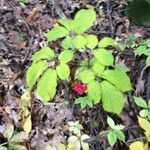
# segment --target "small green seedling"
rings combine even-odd
[[[124,126],[120,124],[119,125],[117,124],[116,126],[112,118],[108,117],[107,118],[107,122],[111,129],[109,133],[108,134],[108,141],[111,146],[113,146],[117,141],[117,139],[122,141],[125,142],[125,136],[123,132],[120,130],[124,129],[125,126]]]
[[[134,100],[137,105],[143,109],[139,112],[139,115],[144,118],[147,118],[150,122],[150,99],[147,104],[146,101],[143,99],[139,97],[134,97]]]
[[[68,122],[68,123],[70,127],[69,126],[69,131],[73,132],[74,135],[71,135],[68,139],[68,150],[73,144],[74,149],[77,150],[81,150],[81,148],[84,150],[89,150],[89,145],[85,140],[89,139],[90,137],[86,134],[81,134],[81,129],[82,131],[83,127],[79,122],[79,121],[74,122],[72,121],[70,122]]]
[[[149,39],[147,40],[146,40],[140,43],[140,45],[136,50],[136,55],[141,56],[142,55],[146,55],[147,56],[146,61],[146,67],[149,67],[150,65],[150,39]]]

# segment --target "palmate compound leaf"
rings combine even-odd
[[[56,68],[57,74],[60,79],[64,80],[68,80],[69,78],[70,73],[70,69],[68,65],[63,63],[59,64]]]
[[[42,61],[37,61],[39,62],[32,63],[30,67],[28,68],[26,78],[26,83],[28,88],[32,88],[36,82],[36,81],[44,71],[45,70],[48,68],[48,64]]]
[[[99,63],[105,66],[113,66],[114,60],[114,58],[110,51],[109,51],[105,49],[97,49],[99,50],[94,50],[93,53],[95,57]]]
[[[70,50],[65,50],[61,52],[58,58],[58,59],[60,62],[61,63],[67,63],[73,59],[73,56],[74,52]]]
[[[57,74],[55,70],[50,69],[46,71],[43,75],[39,81],[37,85],[37,91],[41,98],[43,102],[46,102],[52,99],[54,98],[52,97],[54,97],[56,93],[57,79]]]
[[[89,82],[87,86],[88,87],[87,90],[88,96],[89,96],[91,100],[93,100],[94,105],[95,104],[99,103],[101,99],[102,91],[100,83],[94,80],[90,82]]]
[[[105,79],[111,83],[116,87],[118,87],[116,88],[122,92],[126,92],[132,90],[132,88],[130,80],[126,73],[120,71],[114,70],[107,70],[103,72],[102,77],[104,79]]]
[[[36,61],[41,59],[45,59],[50,60],[54,57],[54,52],[50,47],[46,46],[44,47],[43,47],[32,56],[32,61]]]
[[[119,45],[116,41],[109,37],[105,37],[98,43],[98,47],[101,48],[105,48],[109,46],[119,47],[122,51],[124,49],[123,46]]]
[[[86,47],[93,49],[97,46],[98,42],[97,36],[91,34],[88,34],[84,35],[84,36],[86,40]]]
[[[75,104],[80,104],[80,105],[82,109],[86,107],[87,106],[88,106],[92,107],[93,105],[92,100],[87,96],[83,97],[79,97],[79,98],[75,100]]]
[[[123,94],[119,91],[118,90],[117,88],[108,82],[107,81],[103,81],[101,82],[102,92],[102,105],[104,109],[105,110],[109,112],[116,113],[116,114],[120,114],[124,106],[124,98]]]
[[[83,9],[79,11],[76,13],[74,20],[75,22],[75,27],[74,32],[78,34],[80,34],[84,32],[91,27],[96,19],[96,14],[94,10],[95,9]]]
[[[68,36],[69,34],[69,32],[66,28],[58,26],[59,27],[56,27],[51,30],[47,33],[46,32],[45,36],[48,40],[49,41],[54,41],[58,39],[58,38],[62,38]]]

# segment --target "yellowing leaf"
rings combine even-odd
[[[24,146],[20,145],[13,145],[13,148],[16,150],[26,150],[28,149]]]
[[[22,131],[12,137],[10,140],[10,142],[23,142],[23,141],[28,139],[28,134],[26,134],[26,133]]]
[[[138,122],[143,129],[147,132],[149,132],[150,135],[150,124],[146,119],[139,117],[138,118]]]
[[[21,107],[27,107],[31,105],[31,99],[30,90],[27,90],[26,92],[22,94],[21,99],[19,102]]]
[[[131,143],[129,147],[130,147],[130,150],[148,150],[148,144],[146,143],[145,145],[143,142],[137,141],[132,143]]]
[[[28,134],[29,134],[32,128],[32,124],[31,115],[30,115],[26,118],[25,119],[23,126],[23,130]]]
[[[59,38],[62,38],[69,35],[69,32],[66,28],[58,26],[59,27],[56,27],[47,33],[46,32],[45,36],[48,40],[49,41],[54,41]]]
[[[3,132],[4,137],[8,139],[9,140],[11,138],[14,131],[14,127],[13,124],[9,123],[7,123],[5,127],[4,134]]]

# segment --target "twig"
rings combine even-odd
[[[110,8],[110,0],[107,0],[107,11],[109,19],[111,31],[111,36],[113,39],[114,31],[114,27],[111,15]]]
[[[148,101],[150,98],[150,68],[148,68],[148,74],[146,86],[146,100]]]
[[[15,8],[10,2],[7,2],[13,9],[15,13],[19,18],[21,21],[22,19],[22,21],[25,25],[28,30],[28,32],[30,36],[29,44],[27,45],[29,45],[26,53],[24,57],[24,59],[22,63],[23,64],[24,64],[28,57],[30,53],[31,47],[33,40],[33,34],[30,28],[26,22],[20,15]]]

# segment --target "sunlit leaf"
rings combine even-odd
[[[118,91],[118,89],[112,85],[110,83],[106,81],[102,81],[101,83],[102,89],[102,105],[103,107],[106,111],[118,114],[120,114],[124,106],[124,97],[120,91]]]
[[[117,90],[123,91],[121,92],[126,92],[132,90],[132,88],[131,84],[130,79],[127,75],[126,73],[115,70],[107,70],[103,72],[102,77],[103,78],[110,82],[111,83],[119,89]]]
[[[68,65],[63,63],[59,64],[56,68],[57,74],[60,79],[64,80],[68,80],[69,78],[70,73],[70,69]]]
[[[37,91],[40,96],[41,97],[43,102],[46,102],[52,99],[54,98],[52,97],[54,97],[56,93],[57,79],[57,75],[55,70],[50,69],[46,71],[43,75],[39,81],[37,85]]]
[[[23,129],[28,135],[30,133],[32,128],[32,124],[31,115],[30,115],[26,117],[23,124]]]
[[[23,142],[23,141],[28,139],[28,134],[22,131],[12,137],[10,140],[10,142]]]
[[[42,61],[37,61],[39,62],[33,63],[32,64],[27,71],[26,81],[27,83],[27,87],[32,88],[30,87],[34,87],[33,86],[36,82],[36,81],[39,77],[44,71],[45,70],[48,68],[48,64]]]
[[[62,38],[69,35],[69,32],[66,28],[58,26],[59,27],[56,27],[51,30],[45,34],[45,38],[46,37],[48,41],[54,41],[59,38]]]
[[[44,47],[43,47],[32,56],[32,61],[36,61],[41,59],[45,59],[50,60],[54,57],[54,52],[50,47],[46,46]]]
[[[70,50],[65,50],[63,51],[62,51],[58,57],[58,59],[60,62],[61,63],[67,63],[73,59],[73,56],[74,52]]]
[[[93,53],[95,57],[99,63],[105,66],[113,66],[114,60],[114,58],[110,51],[109,51],[105,49],[97,49],[99,50],[94,50]]]
[[[3,133],[4,137],[8,139],[9,140],[11,138],[14,131],[14,125],[11,123],[7,123],[5,127],[5,129]]]

